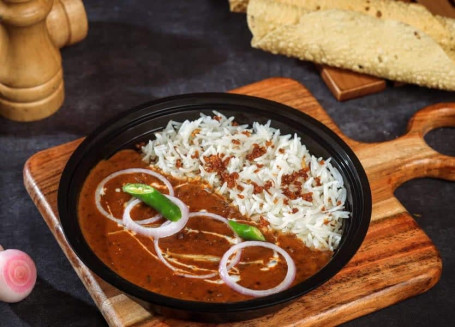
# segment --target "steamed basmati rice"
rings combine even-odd
[[[170,121],[163,131],[155,133],[156,140],[151,140],[142,149],[145,161],[164,172],[178,178],[201,178],[208,182],[216,191],[230,199],[242,214],[256,220],[262,217],[269,222],[271,227],[280,231],[294,233],[309,247],[321,250],[335,250],[340,243],[342,229],[342,219],[349,218],[350,213],[345,210],[346,191],[341,174],[330,163],[331,159],[317,158],[310,154],[297,135],[281,135],[280,130],[270,127],[270,121],[265,124],[253,123],[252,128],[247,125],[237,125],[232,117],[228,118],[215,111],[213,117],[202,114],[198,120],[180,122]],[[223,178],[218,171],[214,172],[212,158],[224,163],[225,176],[233,178]],[[298,181],[289,186],[289,181],[297,176]],[[298,196],[291,194],[300,192]]]

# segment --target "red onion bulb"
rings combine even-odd
[[[4,250],[0,247],[0,301],[11,303],[19,302],[30,294],[36,282],[37,274],[35,265],[32,259],[25,253],[19,250],[12,249]]]

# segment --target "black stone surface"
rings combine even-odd
[[[226,0],[110,1],[84,1],[91,26],[87,39],[80,43],[62,50],[67,98],[62,108],[54,115],[44,120],[30,123],[18,123],[0,119],[0,243],[6,248],[18,248],[30,254],[35,260],[39,275],[36,287],[28,298],[17,304],[0,303],[0,326],[105,326],[106,323],[53,237],[23,186],[22,169],[26,159],[36,152],[86,135],[100,123],[125,109],[158,97],[191,92],[224,91],[273,76],[281,76],[293,78],[305,85],[327,111],[346,135],[359,141],[372,142],[394,139],[404,133],[409,119],[419,109],[436,102],[455,102],[455,93],[433,90],[411,86],[389,88],[384,92],[344,103],[337,102],[319,77],[312,64],[263,52],[250,47],[250,34],[243,14],[230,14]],[[428,292],[379,311],[346,323],[345,326],[452,326],[455,288],[455,183],[431,179],[420,179],[408,182],[397,189],[396,195],[439,248],[444,265],[441,281]],[[428,134],[426,140],[431,146],[444,153],[455,156],[455,128],[442,128]]]

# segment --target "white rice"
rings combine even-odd
[[[264,125],[255,122],[251,129],[246,125],[233,125],[234,117],[228,118],[215,111],[216,117],[203,115],[194,121],[175,122],[171,120],[163,131],[155,133],[156,138],[142,148],[145,161],[164,172],[178,178],[201,178],[208,182],[215,190],[229,198],[242,214],[256,220],[261,216],[269,222],[272,228],[297,235],[308,247],[321,250],[333,250],[337,248],[341,239],[342,219],[349,218],[350,213],[344,210],[346,196],[346,192],[341,175],[336,168],[331,165],[330,159],[317,158],[310,154],[297,135],[281,135],[280,130],[270,127],[270,121]],[[281,190],[287,186],[281,182],[283,175],[291,174],[309,166],[307,179],[303,180],[302,193],[312,192],[312,202],[307,201],[300,197],[289,199]],[[240,187],[229,188],[216,172],[207,172],[206,160],[208,156],[218,154],[226,158],[233,155],[226,167],[227,172],[231,174],[236,172],[240,175],[236,181]],[[266,149],[265,154],[252,160],[246,158],[252,151],[255,144]],[[266,181],[272,181],[270,189],[254,193],[254,183],[263,187]]]

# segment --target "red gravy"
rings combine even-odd
[[[219,275],[208,280],[179,276],[157,259],[152,239],[127,230],[105,217],[97,210],[95,202],[95,191],[100,181],[115,171],[130,168],[147,168],[139,153],[132,150],[122,150],[108,160],[100,162],[91,172],[83,185],[78,204],[78,215],[83,235],[92,249],[103,262],[119,275],[137,285],[151,291],[174,298],[208,302],[231,302],[251,299],[251,297],[240,294],[219,281]],[[206,185],[199,181],[182,181],[166,176],[174,186],[176,196],[189,206],[191,212],[205,210],[230,218],[240,219],[244,222],[261,228],[267,240],[278,245],[288,252],[295,262],[297,271],[294,285],[312,276],[330,260],[333,252],[312,250],[308,248],[295,236],[270,230],[267,226],[259,226],[248,218],[244,217],[223,197],[215,193]],[[234,237],[233,233],[226,224],[206,217],[192,217],[182,231],[172,236],[160,239],[160,247],[174,266],[179,267],[191,274],[206,274],[217,270],[220,257],[233,245],[228,241]],[[240,276],[239,285],[258,290],[271,288],[282,282],[287,270],[286,261],[281,257],[273,267],[263,270],[273,261],[273,251],[262,247],[244,248],[240,262],[230,273],[235,269]],[[163,184],[153,177],[145,174],[127,174],[116,177],[106,184],[101,203],[106,210],[121,219],[125,203],[130,199],[129,195],[122,192],[121,188],[124,183],[147,183],[159,187]],[[133,219],[143,219],[155,215],[154,209],[139,204],[132,212]],[[167,189],[163,186],[159,190],[167,194]],[[171,260],[179,260],[180,266]]]

